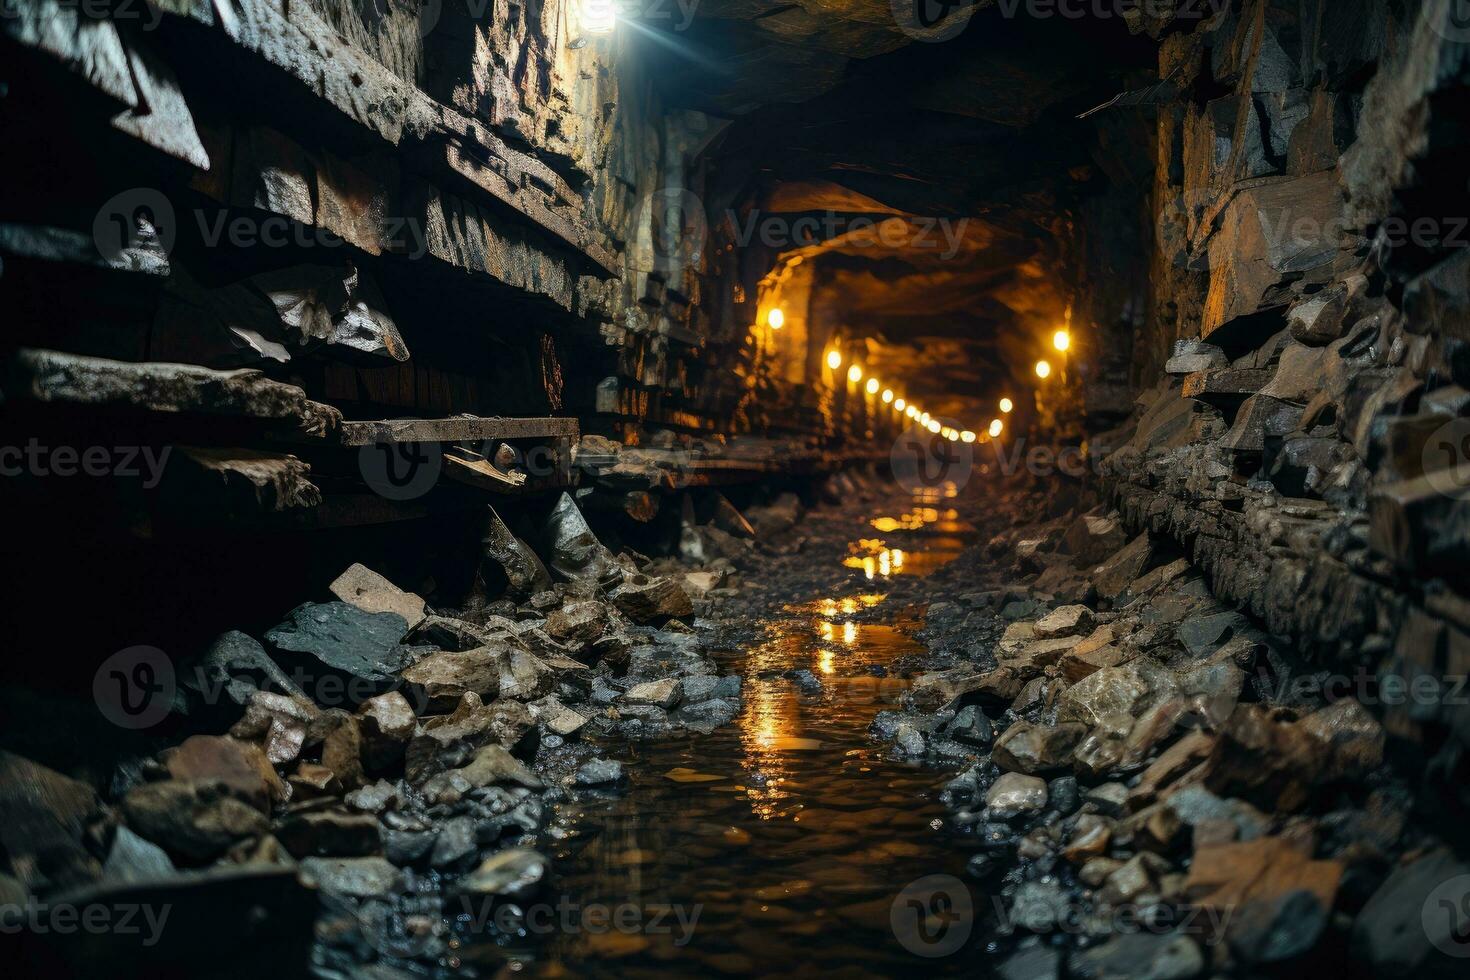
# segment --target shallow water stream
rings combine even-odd
[[[842,554],[840,524],[817,536],[801,554],[774,560],[804,563],[807,581],[818,594],[775,603],[759,624],[759,641],[721,653],[721,671],[739,672],[746,680],[740,718],[709,736],[636,744],[620,750],[631,784],[620,794],[582,805],[575,831],[554,855],[562,901],[553,941],[526,948],[522,968],[540,975],[811,975],[819,971],[851,977],[976,973],[973,955],[932,956],[978,940],[969,934],[972,917],[920,886],[901,896],[906,886],[935,874],[962,876],[966,853],[945,836],[937,794],[946,774],[886,759],[866,731],[875,713],[895,705],[906,683],[888,670],[895,659],[923,649],[910,635],[919,625],[885,596],[885,586],[900,577],[926,574],[959,553],[969,531],[952,513],[917,507],[904,516],[845,515],[851,538]],[[821,681],[820,690],[782,675],[804,667]]]

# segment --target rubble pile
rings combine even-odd
[[[1163,535],[1127,532],[1121,514],[1100,505],[1066,517],[1016,527],[971,550],[929,581],[955,592],[929,606],[923,638],[932,651],[900,710],[880,713],[870,730],[899,758],[922,759],[959,770],[943,791],[959,842],[975,849],[968,870],[998,893],[999,933],[1010,937],[1003,976],[1194,976],[1251,975],[1284,968],[1326,970],[1350,954],[1378,975],[1409,976],[1420,964],[1445,962],[1418,921],[1427,891],[1451,877],[1455,859],[1427,827],[1407,779],[1384,764],[1390,736],[1354,689],[1305,663],[1299,650],[1212,594],[1205,579]],[[1413,924],[1396,932],[1385,921]]]
[[[323,904],[315,968],[328,971],[383,958],[435,962],[459,946],[456,902],[521,901],[546,884],[551,868],[538,848],[566,831],[552,826],[552,804],[578,793],[614,790],[624,781],[620,762],[602,756],[614,740],[711,731],[737,715],[742,678],[720,675],[694,626],[693,603],[679,580],[654,573],[645,558],[604,548],[566,494],[545,521],[545,560],[495,518],[485,558],[506,564],[508,595],[475,612],[434,608],[362,565],[353,565],[330,585],[331,600],[303,603],[260,639],[235,631],[220,636],[192,668],[182,667],[176,711],[197,734],[117,775],[109,802],[81,783],[7,752],[0,809],[10,872],[0,878],[8,892],[49,898],[76,887],[124,893],[146,886],[202,895],[215,884],[268,875],[278,891],[316,890]],[[298,899],[284,900],[308,936],[315,913]]]

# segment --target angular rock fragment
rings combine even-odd
[[[194,666],[185,669],[180,683],[192,693],[191,701],[200,709],[210,709],[212,715],[223,697],[241,707],[248,705],[256,691],[263,690],[306,702],[305,694],[270,657],[258,641],[240,631],[229,631],[219,636]]]
[[[1015,724],[996,741],[992,755],[993,761],[1004,770],[1028,774],[1033,774],[1062,768],[1069,764],[1072,751],[1087,733],[1087,728],[1082,724],[1064,723],[1053,726],[1037,725],[1023,721]]]
[[[401,693],[395,691],[365,700],[357,711],[362,741],[362,760],[368,771],[379,772],[386,770],[402,757],[407,742],[413,735],[417,725],[417,719],[408,701]]]
[[[593,600],[585,600],[568,603],[547,615],[545,632],[558,641],[580,645],[600,637],[608,626],[608,611],[603,603]]]
[[[373,816],[336,810],[301,813],[288,818],[276,829],[276,835],[291,854],[299,858],[316,857],[353,857],[377,854],[382,850],[379,822]]]
[[[305,603],[293,610],[288,621],[268,631],[265,638],[279,650],[306,655],[327,670],[346,677],[354,692],[361,691],[358,701],[381,691],[372,688],[391,686],[395,674],[403,667],[406,657],[401,644],[408,628],[403,616],[390,612],[369,613],[343,602]],[[319,675],[315,681],[319,687],[323,678]],[[309,660],[303,666],[310,671]],[[330,703],[334,698],[322,698]]]
[[[1076,520],[1068,530],[1063,542],[1068,554],[1072,555],[1079,564],[1089,566],[1099,563],[1118,550],[1128,541],[1119,519],[1112,517],[1100,517],[1083,515]]]
[[[269,813],[272,806],[284,800],[287,794],[285,786],[260,748],[253,744],[227,737],[196,735],[166,753],[163,758],[171,778],[185,782],[199,781],[220,784],[227,787],[229,793],[265,813]]]
[[[32,894],[45,886],[69,887],[95,878],[98,872],[97,862],[82,844],[84,832],[102,818],[101,803],[91,787],[23,757],[0,750],[0,841],[8,868]]]
[[[430,654],[403,672],[402,677],[412,696],[423,706],[423,710],[440,712],[454,709],[466,693],[474,693],[484,700],[493,700],[500,690],[504,657],[508,652],[503,645],[499,648],[483,647],[463,652],[442,652]]]
[[[636,573],[627,575],[623,583],[611,590],[609,597],[619,610],[637,623],[658,623],[670,618],[691,616],[693,610],[689,597],[675,580],[669,577],[652,577]]]
[[[485,557],[496,562],[505,572],[512,594],[519,596],[529,596],[549,589],[551,585],[550,577],[541,560],[529,546],[514,535],[492,507],[487,507],[488,517],[482,546]]]
[[[1126,591],[1130,584],[1142,575],[1153,557],[1153,550],[1148,533],[1143,533],[1132,539],[1129,543],[1098,567],[1092,577],[1099,597],[1112,601]]]
[[[308,857],[301,862],[299,873],[304,884],[332,893],[357,898],[366,898],[386,895],[399,891],[404,885],[403,873],[382,857]]]
[[[331,583],[330,590],[337,598],[369,613],[388,612],[397,614],[405,620],[408,630],[418,626],[424,619],[424,600],[416,595],[399,589],[390,581],[363,565],[355,563]]]
[[[986,793],[985,802],[995,818],[1005,820],[1019,815],[1039,812],[1046,807],[1048,799],[1047,785],[1042,779],[1014,772],[1007,772],[998,778]]]
[[[208,782],[167,781],[143,784],[129,791],[122,801],[122,812],[129,825],[146,839],[164,848],[172,857],[194,865],[212,859],[240,840],[265,834],[270,828],[266,816],[257,808],[231,794],[224,783]]]
[[[260,742],[268,760],[274,764],[283,764],[295,760],[307,743],[313,744],[325,736],[321,711],[306,697],[294,698],[272,692],[257,690],[252,695],[243,716],[229,730],[233,738]]]
[[[1092,610],[1082,605],[1067,605],[1053,610],[1035,623],[1034,634],[1037,639],[1052,639],[1062,637],[1069,637],[1090,632],[1095,624],[1095,617]]]
[[[551,571],[562,580],[595,584],[602,583],[621,574],[621,570],[613,557],[596,537],[575,504],[570,494],[563,493],[546,522],[544,532],[550,555],[548,565]]]

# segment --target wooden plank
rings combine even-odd
[[[443,474],[448,478],[471,487],[496,493],[511,495],[518,495],[526,489],[526,476],[522,473],[513,474],[500,472],[487,460],[480,458],[470,459],[451,453],[444,453],[442,457],[445,464]]]
[[[269,379],[256,369],[217,370],[190,364],[123,361],[22,347],[11,355],[0,372],[6,396],[11,399],[125,409],[164,414],[190,414],[246,418],[289,426],[302,436],[321,437],[335,429],[341,420],[336,408],[309,400],[301,388]]]
[[[424,442],[466,442],[493,439],[551,438],[581,438],[577,418],[551,417],[518,418],[459,416],[442,419],[405,419],[343,422],[341,426],[341,442],[347,446],[360,446],[384,443]]]

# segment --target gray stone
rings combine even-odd
[[[108,878],[129,882],[144,882],[168,877],[177,873],[175,867],[164,850],[140,837],[125,826],[118,826],[107,859],[102,868],[103,875]]]
[[[1040,812],[1046,807],[1048,800],[1047,784],[1039,778],[1014,772],[1009,772],[1000,776],[986,793],[985,801],[993,816],[1003,820],[1022,815]]]
[[[532,896],[543,888],[550,873],[549,861],[531,848],[516,847],[504,850],[489,857],[474,871],[455,884],[456,890],[462,893],[499,896],[512,900],[519,900]]]
[[[1196,941],[1188,936],[1143,930],[1115,936],[1102,945],[1073,954],[1069,962],[1069,974],[1081,980],[1189,980],[1202,973],[1207,963]]]
[[[992,756],[993,761],[1004,770],[1030,774],[1067,767],[1073,749],[1087,733],[1085,725],[1066,723],[1054,726],[1037,725],[1027,722],[1019,722],[1006,731],[996,743]]]
[[[682,697],[682,682],[676,678],[665,678],[635,685],[623,695],[622,701],[629,705],[651,705],[667,710],[672,708],[679,703]]]
[[[581,787],[603,787],[619,783],[624,779],[622,764],[616,760],[594,759],[583,764],[576,772],[573,779],[574,785]]]
[[[402,873],[393,864],[381,857],[370,856],[350,858],[323,857],[309,857],[301,861],[299,869],[303,883],[331,893],[358,898],[388,895],[401,889],[404,883]]]
[[[266,639],[279,650],[307,655],[331,669],[374,684],[389,684],[405,664],[405,649],[400,644],[408,630],[407,622],[400,615],[390,612],[369,613],[341,601],[326,603],[305,603],[293,610],[288,621],[267,632]]]

